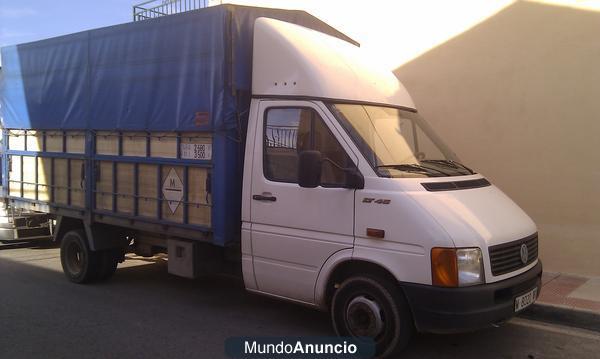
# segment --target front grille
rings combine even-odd
[[[489,252],[492,274],[496,276],[511,272],[527,266],[536,260],[538,256],[538,236],[537,233],[516,241],[511,242],[490,247]],[[528,254],[526,263],[523,263],[521,259],[521,249],[522,243],[526,245],[528,250]]]

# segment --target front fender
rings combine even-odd
[[[315,285],[315,303],[321,310],[327,310],[326,296],[325,298],[327,284],[331,275],[337,266],[343,262],[348,261],[352,259],[353,252],[353,248],[347,248],[336,252],[329,257],[322,266],[317,277]]]

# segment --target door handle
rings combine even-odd
[[[251,197],[255,200],[264,201],[269,201],[274,202],[276,201],[276,197],[275,196],[259,195],[253,195],[253,197]]]

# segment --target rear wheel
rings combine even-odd
[[[81,229],[68,231],[63,237],[61,241],[61,262],[64,274],[71,281],[77,283],[84,283],[92,281],[97,278],[97,272],[100,259],[98,253],[90,250],[84,233]]]
[[[393,357],[406,347],[414,331],[412,316],[407,303],[404,297],[397,286],[384,280],[377,280],[373,278],[360,276],[346,279],[336,291],[333,297],[331,307],[331,313],[334,329],[339,336],[362,337],[368,337],[374,340],[376,347],[376,357],[385,358]]]
[[[100,265],[98,269],[97,280],[105,280],[111,277],[115,273],[119,260],[120,254],[120,249],[109,249],[99,252],[98,252],[100,259]]]

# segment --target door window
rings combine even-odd
[[[325,187],[339,187],[345,184],[345,172],[341,169],[354,165],[344,150],[315,110],[311,108],[271,108],[266,111],[264,131],[264,166],[263,171],[266,178],[272,181],[297,183],[298,173],[298,161],[299,153],[306,150],[317,150],[321,152],[323,159],[328,159],[323,162],[321,183]]]

